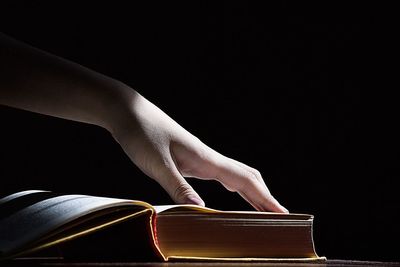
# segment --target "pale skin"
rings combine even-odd
[[[259,171],[242,163],[221,154],[209,147],[181,126],[160,109],[130,87],[121,82],[69,61],[24,44],[0,33],[0,104],[61,118],[97,125],[106,129],[121,146],[130,159],[147,175],[159,183],[176,203],[205,205],[201,198],[189,184],[185,177],[219,181],[227,190],[238,193],[258,211],[289,212],[272,196]]]

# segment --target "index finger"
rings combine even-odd
[[[218,164],[216,172],[216,179],[224,185],[228,190],[237,192],[256,209],[260,211],[270,211],[284,213],[288,213],[288,210],[281,205],[271,194],[266,185],[259,172],[244,164],[231,159],[224,157],[224,159]]]

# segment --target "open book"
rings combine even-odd
[[[0,199],[0,259],[9,259],[49,252],[56,248],[57,253],[68,259],[125,260],[147,260],[152,261],[185,260],[296,261],[323,261],[325,257],[318,257],[314,248],[312,228],[314,216],[303,214],[284,214],[261,212],[222,211],[191,205],[154,206],[141,201],[81,195],[56,194],[48,191],[31,190],[16,193]]]

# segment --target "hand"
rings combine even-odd
[[[205,179],[214,179],[222,183],[228,190],[237,192],[259,211],[269,210],[279,212],[287,212],[270,193],[258,171],[237,161],[226,157],[211,149],[179,125],[158,108],[129,87],[111,78],[64,59],[49,54],[0,34],[0,51],[2,55],[0,62],[0,104],[67,119],[98,125],[109,130],[135,164],[145,173],[157,181],[177,203],[188,203],[204,205],[200,197],[186,181],[183,176]]]
[[[127,114],[120,116],[111,131],[114,137],[134,163],[146,174],[157,181],[168,193],[176,203],[204,205],[203,201],[200,197],[187,182],[184,177],[193,177],[206,180],[217,179],[228,191],[237,192],[255,208],[260,211],[288,212],[271,194],[258,171],[244,164],[224,156],[209,147],[187,131],[162,111],[136,92],[130,102]]]

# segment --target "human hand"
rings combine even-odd
[[[258,210],[267,210],[279,212],[287,212],[270,193],[258,171],[237,161],[226,157],[211,149],[183,128],[158,108],[129,87],[116,80],[69,61],[42,51],[8,37],[0,33],[0,52],[4,52],[0,61],[0,104],[71,120],[98,125],[109,130],[135,164],[145,173],[157,181],[177,203],[188,203],[204,205],[200,197],[186,181],[184,176],[209,180],[214,179],[220,182],[228,190],[237,192]]]
[[[125,114],[117,119],[117,125],[113,127],[111,131],[114,137],[134,163],[146,174],[157,181],[168,193],[176,203],[187,204],[195,204],[204,206],[204,202],[183,177],[193,177],[206,180],[218,180],[227,190],[238,193],[256,209],[260,211],[288,212],[271,194],[259,172],[255,169],[220,154],[206,145],[182,127],[156,106],[137,93],[135,93]]]

